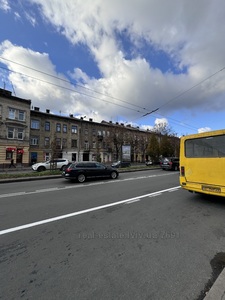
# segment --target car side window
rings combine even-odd
[[[104,169],[104,166],[102,164],[98,163],[94,164],[96,165],[96,168],[100,169]]]
[[[80,163],[76,165],[76,167],[81,168],[85,167],[84,166],[84,164],[82,163]]]
[[[86,166],[88,168],[95,168],[95,164],[93,163],[87,163]]]

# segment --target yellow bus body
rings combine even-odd
[[[220,130],[185,136],[181,138],[180,143],[180,184],[182,188],[192,192],[204,193],[207,194],[221,196],[225,197],[225,132],[225,128],[224,130]],[[216,149],[212,149],[206,146],[207,150],[213,151],[208,155],[206,154],[207,157],[187,157],[187,141],[191,141],[194,145],[196,139],[205,141],[208,139],[212,139],[217,136],[222,142],[218,144],[218,148],[223,149],[221,152]],[[204,147],[203,144],[201,151]],[[210,157],[211,155],[216,157]]]

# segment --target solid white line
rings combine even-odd
[[[125,204],[129,204],[140,201],[140,198],[136,198],[138,199],[135,199],[125,203]]]
[[[180,188],[180,186],[176,186],[178,187],[175,187],[148,194],[143,195],[128,199],[108,204],[95,207],[72,213],[43,220],[32,223],[27,224],[3,230],[0,231],[0,235],[2,235],[13,232],[33,227],[52,222],[64,219],[83,214],[102,209],[122,204],[133,201],[137,201],[143,198],[148,197],[162,193],[167,192]]]

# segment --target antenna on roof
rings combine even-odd
[[[16,96],[15,90],[12,82],[11,81],[12,88],[15,95]]]

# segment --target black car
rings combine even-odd
[[[114,162],[112,165],[113,168],[121,168],[130,167],[131,166],[130,162],[120,161],[116,161],[118,162]]]
[[[106,177],[110,178],[115,179],[119,176],[118,171],[109,166],[107,166],[98,162],[78,162],[76,163],[72,163],[69,165],[67,167],[63,172],[62,175],[65,179],[68,179],[72,181],[76,180],[81,183],[85,181],[88,178],[102,178]]]
[[[160,164],[162,169],[165,170],[171,170],[178,171],[179,169],[179,158],[177,157],[167,157],[163,158]]]

